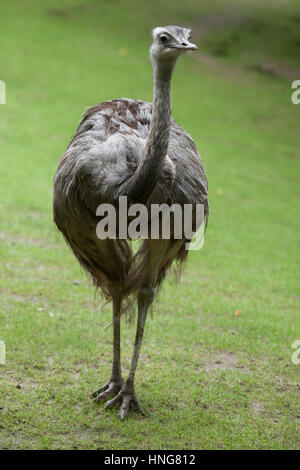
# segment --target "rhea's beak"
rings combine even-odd
[[[198,49],[196,45],[190,42],[186,41],[185,43],[184,41],[181,45],[182,50],[191,51],[196,50]]]

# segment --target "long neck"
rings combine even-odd
[[[170,92],[173,64],[154,62],[153,67],[153,102],[152,115],[149,132],[145,148],[144,159],[149,161],[153,160],[153,164],[161,166],[167,153],[169,139],[171,119],[171,94]]]
[[[135,202],[145,203],[156,185],[158,178],[162,171],[164,160],[167,153],[169,141],[171,120],[171,95],[170,91],[172,71],[174,66],[174,62],[156,61],[153,64],[153,80],[154,82],[152,116],[149,131],[142,159],[136,172],[128,187],[128,195],[131,200]]]

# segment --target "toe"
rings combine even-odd
[[[99,403],[100,401],[105,400],[110,397],[117,394],[120,390],[121,386],[117,383],[113,382],[109,382],[106,386],[99,389],[97,394],[98,395],[94,394],[93,398],[95,402]]]
[[[91,395],[91,398],[95,398],[98,397],[99,394],[104,391],[108,389],[109,385],[107,384],[105,385],[104,386],[100,388]]]
[[[120,394],[119,393],[116,397],[106,403],[105,408],[106,409],[110,408],[114,406],[120,402],[121,398]]]
[[[132,406],[144,416],[146,416],[146,414],[143,408],[140,404],[137,398],[135,398],[132,402]]]
[[[123,399],[123,401],[120,410],[118,414],[119,418],[122,420],[125,418],[128,413],[130,403],[131,399],[130,396],[126,395],[125,395]]]
[[[110,397],[114,395],[117,392],[112,388],[114,387],[109,387],[107,390],[101,393],[94,398],[94,402],[100,403],[101,401],[105,400]]]
[[[108,401],[105,406],[105,409],[107,409],[120,404],[120,408],[118,416],[122,421],[128,414],[129,408],[133,408],[139,412],[144,416],[146,416],[145,412],[135,395],[134,390],[128,390],[124,387],[120,390],[116,384],[112,384],[112,387],[109,387],[106,391],[102,392],[93,400],[98,402],[105,399],[118,392],[118,394],[112,399]]]

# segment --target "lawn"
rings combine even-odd
[[[300,78],[300,7],[297,1],[231,1],[186,0],[148,1],[66,0],[62,1],[13,0],[1,3],[0,24],[2,53],[0,59],[0,79],[6,81],[6,105],[0,104],[1,169],[0,174],[0,247],[1,275],[0,339],[6,344],[6,364],[0,365],[0,449],[298,449],[300,443],[299,374],[300,366],[292,362],[293,342],[300,339],[299,293],[299,129],[300,107],[291,103],[291,82]],[[200,51],[180,59],[174,75],[172,93],[174,118],[194,137],[208,173],[211,214],[203,250],[191,253],[179,287],[171,277],[165,284],[148,320],[136,380],[136,392],[147,413],[146,419],[133,411],[123,423],[118,420],[116,409],[106,410],[90,401],[89,394],[110,377],[112,350],[111,305],[104,306],[52,222],[52,181],[58,162],[87,106],[110,99],[124,96],[152,101],[152,75],[148,55],[152,27],[171,23],[190,26]],[[122,321],[122,362],[124,376],[128,372],[136,326]]]

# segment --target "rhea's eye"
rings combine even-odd
[[[168,39],[169,38],[165,35],[161,35],[160,37],[160,41],[162,42],[166,42]]]

